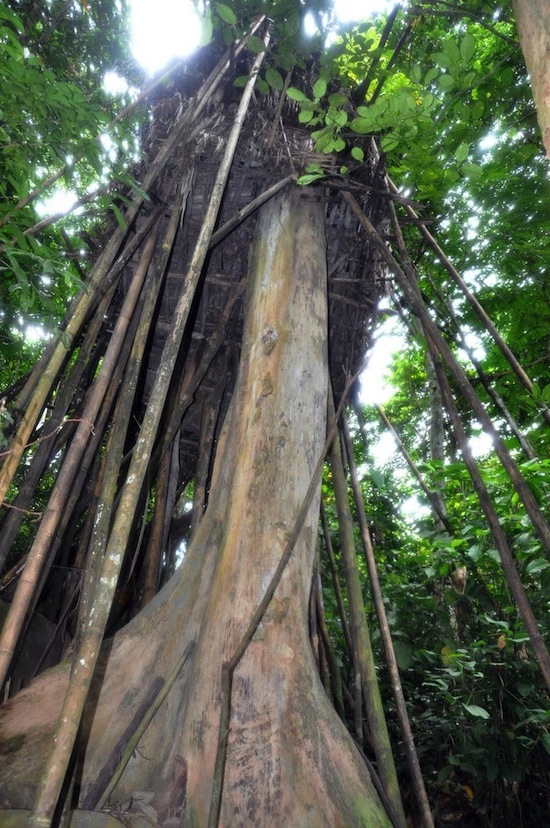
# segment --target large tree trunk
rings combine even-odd
[[[550,158],[550,11],[547,0],[513,0],[513,4],[520,41],[525,61],[530,77],[538,119],[547,156]]]
[[[162,592],[106,648],[85,720],[81,766],[77,772],[81,804],[92,808],[107,783],[138,712],[150,701],[185,653],[190,654],[126,768],[113,798],[120,801],[138,790],[156,791],[152,804],[160,821],[169,814],[184,814],[183,825],[206,827],[211,801],[221,708],[221,666],[232,657],[284,551],[325,441],[328,372],[326,261],[323,206],[314,195],[293,188],[262,207],[249,274],[249,294],[239,377],[218,449],[208,507],[180,569]],[[309,643],[307,610],[319,504],[315,498],[269,609],[234,674],[220,825],[345,826],[390,824],[361,758],[320,684]],[[7,807],[30,807],[67,682],[67,669],[62,667],[46,674],[0,709],[0,801]]]

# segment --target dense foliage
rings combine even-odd
[[[540,504],[547,507],[550,489],[549,441],[540,414],[540,402],[550,401],[548,334],[550,319],[548,168],[542,152],[529,85],[515,33],[510,2],[422,2],[338,31],[328,3],[293,4],[282,0],[269,5],[274,21],[272,47],[257,84],[260,96],[283,91],[296,104],[298,122],[312,130],[318,152],[336,158],[330,177],[323,163],[301,171],[304,186],[325,180],[353,181],[354,170],[364,163],[366,141],[377,138],[392,179],[411,201],[464,277],[535,384],[530,393],[517,381],[501,352],[413,222],[403,223],[409,253],[416,266],[424,299],[475,384]],[[448,822],[449,814],[476,824],[539,824],[546,814],[549,788],[550,704],[502,570],[499,558],[447,418],[444,423],[445,458],[434,457],[428,436],[431,402],[425,341],[391,277],[387,291],[394,304],[380,314],[400,326],[404,344],[392,367],[393,395],[386,410],[428,485],[440,493],[449,527],[443,525],[397,455],[385,463],[374,459],[372,448],[382,430],[374,409],[364,407],[365,427],[356,429],[355,449],[392,632],[420,758],[434,803]],[[115,70],[134,84],[140,77],[127,52],[124,10],[114,3],[29,3],[12,1],[1,8],[0,62],[3,77],[0,173],[0,386],[8,388],[37,355],[24,336],[30,323],[54,330],[81,281],[106,223],[123,220],[120,209],[128,189],[138,185],[126,172],[139,154],[139,121],[145,109],[109,129],[109,141],[98,140],[130,97],[111,98],[102,86],[105,72]],[[517,566],[545,639],[549,637],[550,562],[518,497],[491,451],[480,459],[482,474],[514,553]],[[205,15],[204,37],[232,43],[264,9],[264,2],[213,3]],[[59,183],[90,205],[37,232],[41,218],[34,193],[59,169]],[[333,587],[324,586],[326,620],[344,676],[352,684],[350,664]],[[501,410],[485,392],[484,376],[533,450],[528,457]],[[332,543],[339,560],[338,530],[329,476],[324,491]],[[457,401],[469,434],[479,433],[479,423],[461,400]],[[322,34],[306,38],[302,23],[309,14]],[[263,41],[253,37],[248,44],[252,53],[263,50]],[[366,568],[362,566],[365,600],[370,608]],[[235,87],[245,84],[247,75],[236,73]],[[402,502],[417,503],[412,513],[401,509]]]
[[[135,161],[136,143],[135,125],[110,125],[122,105],[130,100],[127,93],[116,100],[104,90],[105,75],[115,70],[131,81],[141,76],[129,56],[125,8],[111,2],[87,3],[30,3],[13,1],[0,8],[0,62],[3,80],[0,173],[0,297],[1,317],[0,352],[6,360],[19,352],[27,325],[44,325],[51,331],[65,312],[67,297],[82,285],[93,244],[87,233],[96,226],[123,186],[120,175]],[[57,192],[65,193],[63,213],[71,202],[83,205],[76,220],[70,214],[53,224],[47,218],[58,210],[51,196]]]

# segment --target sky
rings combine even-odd
[[[136,58],[147,72],[154,74],[164,67],[173,57],[187,55],[198,46],[201,36],[201,25],[195,13],[191,0],[157,0],[153,3],[149,0],[132,0],[132,49]],[[391,5],[390,0],[334,0],[334,5],[337,16],[344,22],[349,22],[369,14],[386,10]]]

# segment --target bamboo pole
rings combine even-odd
[[[128,232],[118,227],[92,271],[86,290],[78,296],[71,308],[66,326],[53,347],[47,364],[42,366],[33,394],[21,423],[10,445],[10,452],[0,471],[0,504],[3,501],[30,435],[38,420],[55,379],[83,325],[90,308],[97,299],[98,291],[105,281],[118,250]],[[167,164],[172,159],[177,146],[184,140],[191,140],[193,136],[192,124],[195,124],[195,132],[200,126],[199,117],[218,85],[225,71],[229,68],[230,60],[226,54],[210,74],[175,124],[169,137],[163,144],[156,157],[149,166],[142,187],[143,192],[149,193]],[[125,212],[124,223],[128,228],[132,225],[144,202],[144,197],[138,194]],[[238,50],[245,47],[240,43]]]
[[[455,334],[450,333],[454,341],[467,355],[470,360],[487,395],[508,425],[511,433],[515,436],[528,459],[535,459],[536,455],[528,439],[522,433],[517,423],[501,397],[491,383],[481,364],[474,354],[472,349],[467,342],[451,303],[444,298],[432,279],[428,274],[428,280],[438,299],[447,317],[452,320],[455,330]]]
[[[167,450],[161,460],[156,482],[155,497],[155,505],[150,534],[143,565],[143,589],[141,597],[140,608],[144,607],[151,601],[158,591],[159,576],[162,558],[163,548],[162,544],[164,532],[167,498],[172,462],[172,452]]]
[[[499,333],[489,316],[446,255],[435,239],[427,229],[421,218],[410,205],[405,202],[404,206],[406,211],[414,220],[426,242],[435,253],[451,277],[459,287],[499,349],[524,387],[532,394],[533,388],[533,383],[509,347]],[[546,407],[540,409],[546,422],[550,424],[550,412]],[[398,189],[388,176],[388,185],[391,193],[398,194]]]
[[[516,566],[516,563],[505,533],[484,482],[476,461],[468,447],[468,439],[461,422],[459,413],[452,395],[449,383],[437,354],[435,343],[431,342],[434,355],[434,360],[444,399],[462,455],[489,526],[490,531],[501,560],[503,570],[517,607],[528,633],[534,653],[547,687],[550,691],[550,655],[543,639]]]
[[[339,578],[330,535],[326,514],[326,510],[321,500],[320,514],[321,512],[321,521],[326,551],[330,566],[332,577],[334,590],[344,637],[349,655],[351,660],[353,656],[353,644],[346,615]]]
[[[101,575],[97,583],[97,592],[84,629],[78,657],[75,662],[66,699],[59,718],[54,747],[44,773],[29,824],[35,828],[43,828],[50,825],[61,790],[99,652],[123,556],[131,528],[128,515],[134,515],[146,474],[192,302],[196,293],[233,158],[258,71],[265,55],[263,51],[255,59],[250,78],[245,88],[214,184],[210,200],[189,267],[183,290],[174,312],[171,331],[166,342],[147,410],[137,442],[104,555]]]
[[[34,387],[25,407],[25,411],[16,433],[10,443],[9,452],[0,471],[0,505],[4,500],[22,455],[26,448],[31,434],[42,413],[46,401],[66,360],[70,354],[88,316],[99,300],[102,292],[110,287],[112,278],[109,274],[120,246],[126,233],[119,227],[111,238],[93,270],[86,288],[71,305],[66,324],[53,345],[48,349],[49,357],[43,364],[41,360],[28,383]],[[117,277],[129,259],[129,253],[125,251],[113,269]],[[136,202],[126,215],[136,217],[141,201],[139,207]],[[137,242],[128,245],[133,254],[137,248]],[[141,244],[144,237],[143,233],[139,233],[135,235]]]
[[[144,285],[145,299],[141,308],[139,324],[133,342],[112,425],[126,435],[130,417],[130,411],[141,372],[145,352],[156,308],[171,254],[182,219],[192,177],[188,170],[184,170],[174,204],[161,244],[162,255],[153,270],[152,276]],[[106,453],[101,474],[102,481],[97,494],[97,504],[95,511],[97,518],[92,529],[93,539],[89,546],[84,580],[79,610],[79,631],[83,630],[93,602],[100,565],[109,531],[113,506],[110,496],[110,490],[104,479],[107,474],[120,478],[124,463],[122,443],[119,454]],[[131,525],[136,512],[127,516]]]
[[[90,391],[82,416],[66,454],[62,468],[59,473],[38,531],[28,556],[24,571],[21,577],[0,637],[0,686],[4,683],[26,615],[47,558],[50,545],[62,515],[90,435],[94,429],[94,422],[109,384],[111,376],[116,367],[127,330],[143,284],[156,244],[156,235],[151,235],[146,244],[139,264],[127,294],[103,361],[100,373]]]
[[[155,279],[157,289],[150,290],[142,311],[142,325],[132,351],[133,360],[127,375],[124,392],[120,395],[114,420],[118,424],[111,431],[106,449],[102,488],[92,534],[89,555],[90,560],[81,603],[79,638],[78,648],[74,656],[69,684],[58,722],[53,745],[40,782],[33,812],[28,820],[31,825],[45,825],[50,823],[60,795],[80,724],[81,718],[115,592],[124,557],[123,549],[107,554],[106,544],[119,475],[127,427],[130,420],[141,360],[148,334],[151,317],[151,305],[155,305],[159,286],[167,265],[180,223],[182,197],[176,199],[162,245],[163,254],[156,270]],[[157,234],[152,234],[146,246],[153,256],[157,243]],[[189,177],[184,173],[181,185],[185,187]],[[133,513],[126,515],[130,530]]]
[[[342,433],[348,461],[350,476],[369,579],[394,697],[412,783],[424,828],[434,828],[434,822],[430,807],[411,728],[390,629],[387,617],[369,530],[347,421],[344,415],[341,419]]]
[[[345,722],[345,712],[343,700],[342,677],[332,642],[327,627],[323,603],[319,572],[314,572],[314,584],[313,588],[317,625],[319,634],[319,638],[325,653],[327,662],[330,684],[330,688],[334,705],[341,719]]]
[[[344,193],[344,198],[349,204],[372,242],[377,248],[391,271],[395,274],[402,289],[415,314],[419,317],[426,332],[433,339],[438,351],[443,357],[461,393],[488,434],[492,437],[496,453],[500,460],[524,505],[544,549],[550,556],[550,526],[517,465],[511,456],[490,417],[485,410],[468,378],[424,306],[416,284],[407,276],[356,201],[349,193]],[[414,279],[414,273],[409,275]]]
[[[366,711],[380,778],[386,794],[396,813],[400,826],[406,827],[406,821],[399,786],[376,670],[358,570],[352,517],[348,494],[348,490],[339,438],[335,436],[330,451],[330,463],[340,532],[341,554],[348,598],[352,639],[357,656]],[[329,393],[329,418],[334,417],[334,403]]]
[[[50,418],[46,421],[37,438],[40,443],[29,467],[24,480],[12,504],[16,509],[10,510],[2,524],[0,536],[0,572],[3,567],[20,525],[31,502],[37,484],[51,459],[60,449],[59,441],[55,440],[53,446],[51,441],[60,434],[65,442],[68,436],[65,426],[69,424],[66,418],[74,394],[84,374],[89,359],[96,344],[97,335],[104,322],[104,317],[115,289],[114,284],[100,303],[79,350],[77,358],[71,368],[70,374],[58,391]],[[67,435],[63,437],[63,430]],[[69,422],[75,422],[72,418]]]

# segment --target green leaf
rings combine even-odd
[[[117,205],[112,204],[112,210],[120,227],[124,232],[127,228],[126,223],[123,215],[121,211]]]
[[[468,32],[461,40],[459,48],[460,56],[462,60],[465,65],[469,64],[475,52],[476,46],[475,40],[473,36]]]
[[[422,72],[420,65],[416,64],[412,67],[410,74],[410,78],[412,82],[418,84],[421,82]]]
[[[433,67],[429,69],[424,78],[424,85],[427,86],[439,75],[439,70],[437,67]]]
[[[213,25],[212,16],[209,10],[207,10],[203,19],[202,24],[201,35],[199,43],[200,47],[207,45],[211,41],[213,32]]]
[[[470,163],[464,165],[462,169],[463,173],[469,177],[473,179],[478,179],[482,176],[483,172],[483,168],[479,165],[474,163]]]
[[[516,685],[518,691],[522,698],[526,698],[534,689],[534,684],[518,681]]]
[[[241,88],[245,86],[246,86],[250,76],[246,75],[243,75],[236,77],[233,82],[233,86],[237,88]]]
[[[348,102],[348,97],[342,93],[338,92],[336,93],[332,93],[328,98],[328,102],[330,106],[336,107],[344,105]]]
[[[359,162],[363,162],[364,160],[364,151],[359,147],[352,147],[351,152],[352,157],[357,161]]]
[[[324,177],[324,174],[320,173],[314,174],[306,174],[299,177],[296,184],[303,186],[310,184],[315,181]]]
[[[543,745],[547,753],[550,754],[550,733],[546,731],[545,730],[542,734],[541,739]]]
[[[382,138],[381,143],[381,147],[384,152],[390,152],[399,147],[401,141],[399,136],[394,133],[390,133]]]
[[[350,124],[350,127],[352,131],[358,134],[367,134],[373,131],[373,123],[371,119],[367,119],[359,117],[358,118],[354,118]]]
[[[348,120],[348,116],[346,110],[341,110],[336,112],[334,116],[334,123],[341,127],[345,126]]]
[[[224,4],[220,3],[216,3],[215,7],[218,14],[223,21],[230,25],[235,25],[237,22],[237,18],[232,8]]]
[[[323,97],[326,92],[327,88],[327,83],[324,79],[320,78],[315,83],[313,87],[313,94],[315,99],[318,100]]]
[[[414,652],[412,646],[409,642],[397,639],[394,642],[395,655],[400,669],[403,670],[407,670],[412,664]]]
[[[298,115],[298,119],[300,123],[308,123],[312,120],[314,116],[314,112],[310,110],[301,110]]]
[[[385,476],[382,472],[377,469],[373,468],[370,472],[370,477],[373,483],[379,490],[383,490],[385,483]]]
[[[269,86],[278,91],[283,89],[284,82],[282,77],[280,73],[276,70],[271,67],[267,69],[265,77],[267,82]]]
[[[466,143],[461,143],[455,152],[455,159],[459,164],[465,161],[469,154],[469,145]]]
[[[484,708],[480,706],[474,704],[470,705],[463,704],[463,706],[466,710],[469,713],[473,716],[487,720],[490,719],[490,715],[488,711]]]
[[[289,87],[286,93],[288,97],[292,100],[299,102],[307,99],[302,91],[294,87]]]
[[[265,43],[260,37],[253,35],[248,39],[247,44],[248,49],[256,54],[262,53],[265,49]]]
[[[455,84],[455,80],[448,74],[444,74],[439,77],[438,84],[442,90],[449,91]]]
[[[9,21],[14,27],[17,30],[23,35],[25,31],[25,28],[21,19],[13,12],[4,5],[0,9],[0,18]]]
[[[499,769],[498,764],[494,761],[489,761],[487,764],[486,773],[487,779],[489,783],[493,783],[497,778]]]
[[[532,575],[537,574],[548,568],[550,566],[550,562],[545,559],[539,558],[530,561],[526,568],[527,573]]]
[[[256,87],[260,92],[260,93],[264,95],[268,95],[270,90],[270,88],[266,81],[260,78],[259,78],[256,83]]]

